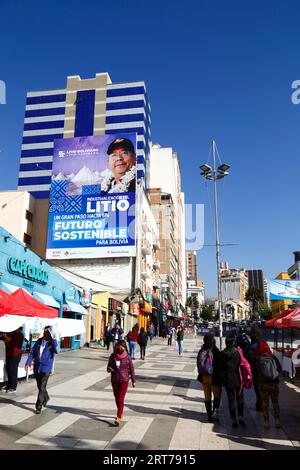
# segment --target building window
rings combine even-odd
[[[28,245],[31,245],[31,236],[26,233],[24,233],[23,242]]]
[[[33,215],[30,211],[26,210],[26,218],[29,222],[33,222]]]

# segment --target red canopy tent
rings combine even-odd
[[[20,288],[10,295],[12,298],[26,305],[30,308],[32,308],[35,312],[33,316],[44,318],[58,318],[58,311],[51,307],[45,305],[34,298],[22,288]]]
[[[8,294],[1,290],[0,291],[0,317],[6,314],[12,315],[16,315],[32,317],[49,318],[54,318],[58,317],[58,311],[50,307],[46,306],[40,302],[33,298],[22,289],[18,289],[14,294]]]
[[[289,309],[276,315],[271,319],[266,321],[264,325],[266,327],[277,328],[281,328],[281,320],[295,310],[293,310]]]
[[[23,316],[34,316],[34,309],[31,307],[16,299],[11,298],[11,295],[1,290],[0,291],[0,317],[6,314],[18,315]]]
[[[300,309],[299,307],[294,310],[288,315],[282,319],[282,327],[285,328],[300,328]]]

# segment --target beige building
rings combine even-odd
[[[172,214],[169,218],[172,224],[171,231],[173,238],[170,243],[171,249],[175,252],[170,258],[171,267],[164,267],[164,272],[172,271],[172,276],[174,276],[174,280],[170,279],[170,290],[174,291],[174,295],[176,299],[178,312],[183,312],[185,307],[186,295],[186,269],[185,246],[185,219],[184,194],[181,190],[181,175],[178,155],[171,147],[163,148],[158,144],[151,146],[150,167],[150,174],[148,187],[150,188],[150,194],[157,194],[160,189],[161,195],[156,196],[160,199],[159,206],[168,204]],[[164,261],[160,260],[162,265]],[[176,265],[173,267],[172,262]]]
[[[178,279],[179,275],[178,262],[178,249],[176,235],[178,228],[175,214],[175,210],[173,200],[171,194],[162,192],[160,188],[152,188],[148,190],[149,198],[152,212],[159,227],[159,238],[160,250],[157,257],[159,262],[160,269],[159,267],[162,293],[164,300],[168,300],[170,309],[172,311],[176,311],[176,304],[178,288]]]
[[[196,284],[197,280],[197,252],[195,251],[189,251],[187,252],[186,253],[186,265],[187,279],[190,280],[194,280]]]
[[[250,312],[249,303],[246,301],[245,296],[248,289],[248,283],[247,270],[243,269],[220,269],[221,285],[221,296],[226,319],[243,320],[248,318]]]

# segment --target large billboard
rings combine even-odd
[[[123,134],[82,137],[66,139],[57,139],[54,143],[54,149],[48,225],[48,232],[46,258],[51,259],[99,258],[135,256],[135,209],[136,175],[136,134],[132,133],[121,133]]]
[[[270,293],[270,300],[300,300],[300,281],[283,280],[279,280],[275,279],[269,281]]]

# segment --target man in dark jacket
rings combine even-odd
[[[220,361],[220,365],[222,381],[227,393],[230,414],[232,421],[232,427],[236,428],[238,425],[236,414],[236,403],[237,405],[238,417],[240,426],[245,426],[244,416],[243,415],[244,411],[243,390],[241,387],[241,383],[239,369],[241,358],[238,350],[235,345],[235,338],[231,336],[232,337],[226,337],[226,348],[221,352]]]
[[[22,347],[24,336],[22,333],[22,327],[13,332],[1,335],[5,343],[6,353],[6,364],[5,362],[7,376],[8,380],[6,388],[6,393],[13,393],[17,390],[18,376],[18,368],[22,355]]]
[[[114,345],[115,346],[118,342],[118,341],[122,340],[123,330],[120,325],[119,323],[116,323],[114,328],[112,328],[111,333],[111,341],[113,341]]]
[[[51,326],[45,326],[43,337],[38,340],[33,347],[30,353],[25,366],[26,371],[31,368],[33,362],[33,367],[38,389],[38,394],[35,414],[41,414],[42,406],[46,407],[49,397],[48,393],[46,389],[48,380],[52,370],[54,358],[54,354],[57,354],[57,342],[54,336],[53,331]]]
[[[220,352],[215,344],[215,340],[212,334],[208,333],[203,338],[204,343],[198,353],[197,360],[198,376],[197,380],[202,383],[205,399],[205,405],[209,422],[218,422],[218,410],[220,405],[221,391],[220,357]],[[212,392],[214,397],[213,404],[213,410],[212,407]],[[209,369],[211,365],[212,370]]]

